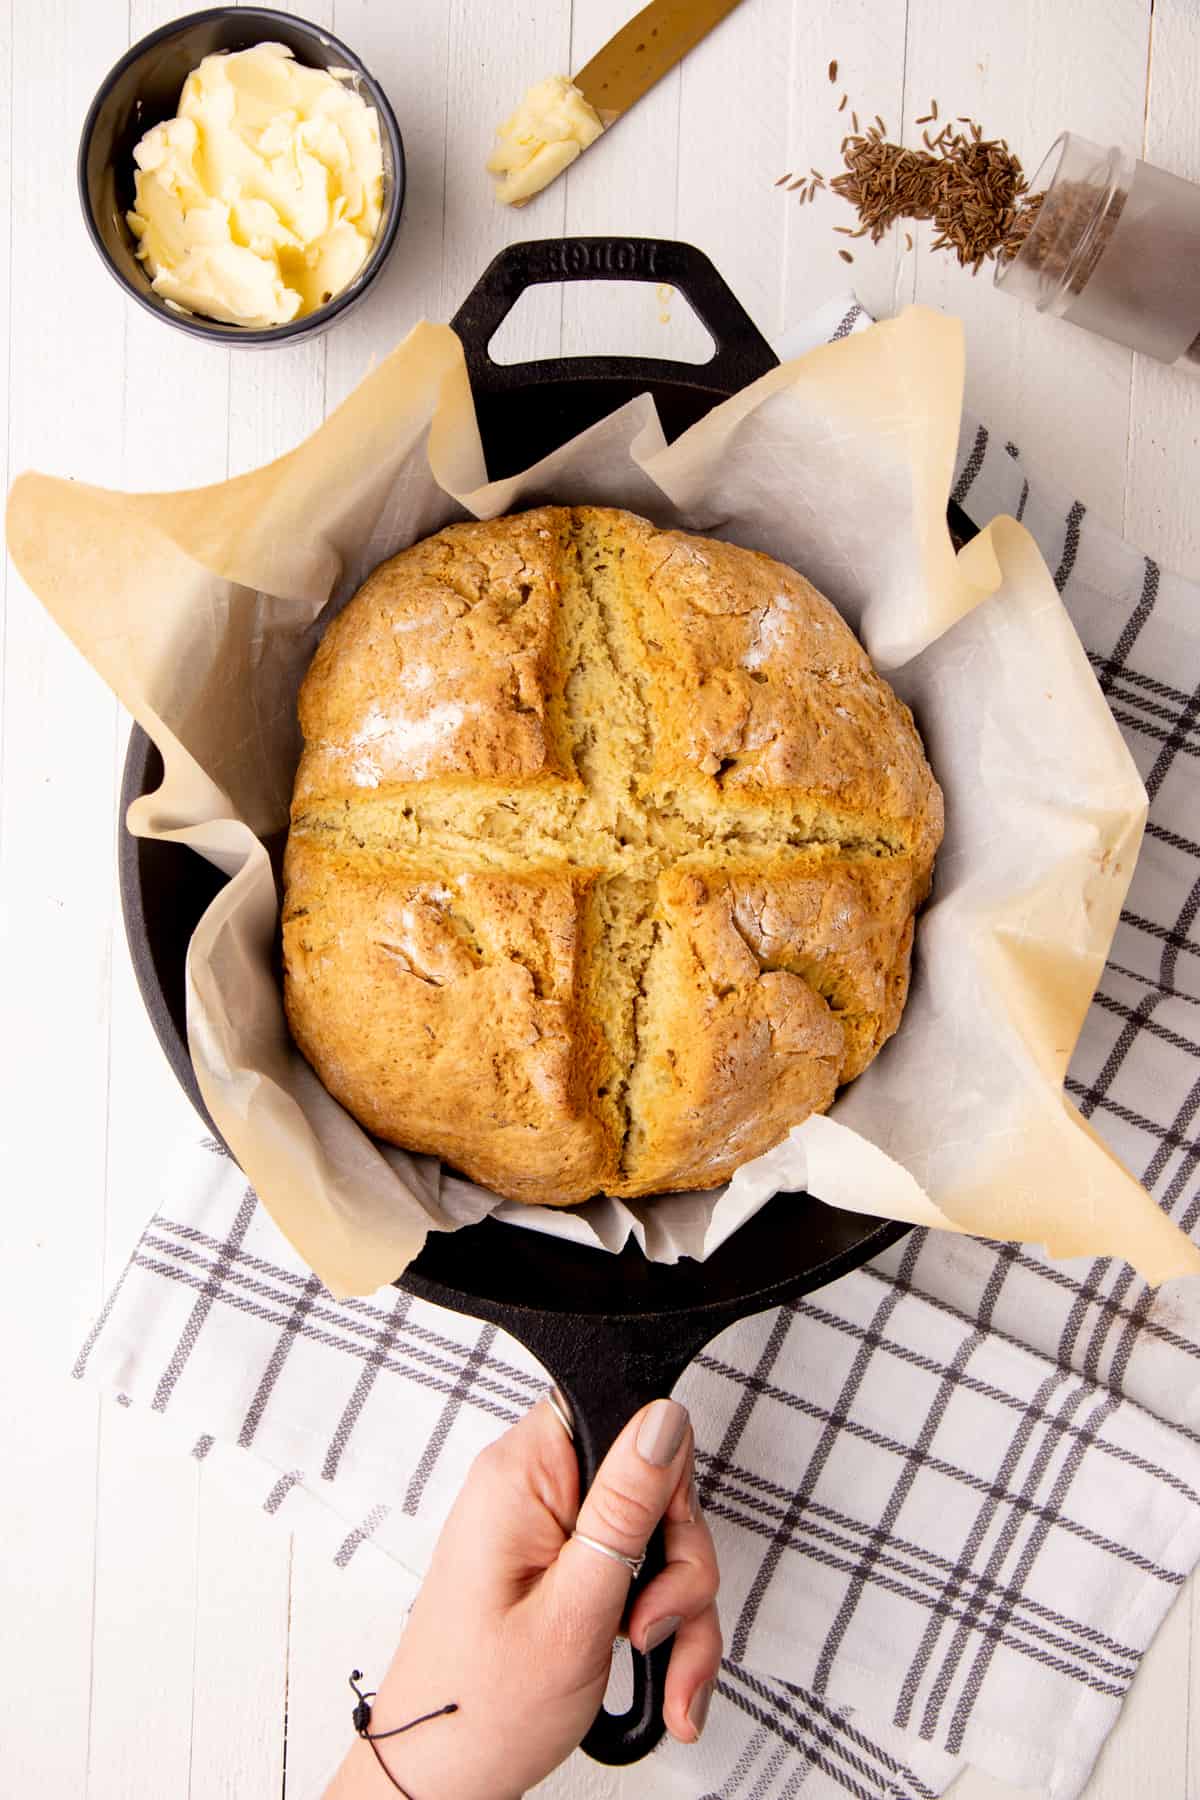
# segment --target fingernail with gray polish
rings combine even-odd
[[[681,1444],[689,1422],[689,1415],[683,1406],[671,1399],[659,1399],[652,1404],[644,1416],[636,1438],[636,1448],[639,1455],[653,1466],[665,1468],[672,1462]]]
[[[714,1685],[711,1680],[703,1684],[696,1692],[688,1711],[688,1719],[694,1730],[697,1738],[703,1733],[712,1697]]]
[[[647,1629],[644,1635],[644,1650],[647,1654],[663,1643],[676,1632],[681,1622],[680,1616],[668,1616],[653,1622]]]

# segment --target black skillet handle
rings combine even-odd
[[[629,1316],[613,1321],[578,1315],[526,1315],[536,1328],[508,1323],[543,1363],[572,1407],[581,1493],[586,1493],[611,1445],[634,1412],[655,1398],[667,1395],[697,1352],[724,1322],[682,1313],[643,1322]],[[671,1641],[646,1655],[632,1649],[633,1695],[629,1711],[615,1716],[602,1707],[581,1746],[595,1761],[615,1767],[634,1763],[652,1751],[664,1734],[663,1704]],[[665,1565],[662,1527],[656,1529],[641,1574],[631,1589],[631,1600]]]
[[[628,1712],[617,1716],[601,1708],[581,1746],[595,1761],[614,1766],[636,1762],[656,1746],[665,1732],[663,1713],[666,1676],[672,1647],[670,1639],[646,1655],[631,1648],[633,1691]],[[616,1388],[617,1405],[603,1408],[604,1418],[598,1417],[594,1397],[586,1410],[578,1397],[567,1393],[573,1411],[581,1496],[589,1490],[610,1446],[631,1415],[662,1391],[661,1376],[635,1395],[621,1383]],[[641,1573],[630,1587],[630,1602],[665,1566],[664,1534],[661,1525],[656,1528],[647,1547]]]
[[[521,242],[509,246],[492,261],[451,322],[463,343],[472,390],[481,416],[490,412],[489,403],[540,386],[595,382],[611,390],[607,409],[620,402],[616,386],[653,388],[662,381],[707,392],[709,406],[719,397],[736,392],[779,364],[776,355],[708,257],[694,247],[677,241],[619,237],[579,237]],[[679,288],[710,332],[716,348],[712,360],[700,365],[662,359],[603,356],[546,359],[519,365],[496,364],[487,350],[493,336],[522,293],[536,284],[592,280],[638,281]],[[571,436],[587,421],[576,420],[564,435]],[[483,431],[487,449],[490,431]]]

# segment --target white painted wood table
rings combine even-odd
[[[366,305],[324,338],[298,349],[225,353],[167,331],[124,299],[84,240],[72,167],[80,122],[98,81],[129,43],[181,10],[172,0],[9,0],[0,29],[3,159],[0,300],[8,315],[8,475],[28,466],[134,489],[198,485],[249,469],[300,441],[419,316],[446,319],[496,249],[515,238],[601,230],[687,238],[707,250],[769,336],[849,282],[877,314],[917,297],[967,320],[969,404],[1020,443],[1029,460],[1161,561],[1200,577],[1200,385],[1020,309],[902,235],[838,261],[839,201],[800,207],[772,184],[784,170],[834,169],[843,89],[864,114],[911,121],[936,95],[944,112],[970,112],[1034,162],[1065,125],[1200,179],[1200,14],[1195,1],[1012,0],[977,8],[946,0],[749,0],[569,176],[519,215],[497,210],[481,169],[494,123],[533,78],[582,65],[634,0],[309,0],[294,7],[345,37],[386,85],[405,132],[411,185],[398,250]],[[69,1379],[75,1349],[156,1200],[156,1172],[140,1141],[147,1117],[192,1128],[136,998],[114,892],[116,797],[126,726],[114,701],[8,570],[3,658],[2,938],[3,1272],[0,1524],[0,1787],[5,1794],[116,1800],[318,1795],[347,1729],[341,1673],[355,1657],[378,1668],[393,1640],[397,1609],[376,1568],[335,1571],[328,1551],[226,1495],[156,1420],[122,1412]],[[1200,1797],[1200,1606],[1193,1581],[1154,1643],[1090,1789],[1091,1800]],[[669,352],[690,342],[684,306],[664,325],[652,289],[591,293],[578,287],[531,294],[505,331],[512,356],[595,349]],[[541,1791],[590,1800],[649,1792],[646,1775],[613,1776],[575,1759]],[[1011,1790],[968,1772],[956,1800],[998,1800]]]

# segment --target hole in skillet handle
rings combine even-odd
[[[779,365],[777,356],[706,255],[692,246],[674,241],[643,238],[582,237],[521,242],[507,247],[492,261],[451,322],[463,345],[489,477],[499,480],[533,464],[634,397],[648,391],[654,395],[666,436],[672,440],[716,405]],[[522,364],[497,364],[489,354],[488,345],[524,290],[548,283],[618,280],[668,285],[681,291],[709,332],[716,348],[710,361],[700,364],[645,357],[592,356],[548,359]]]
[[[529,349],[530,331],[555,319],[561,322],[565,341],[569,318],[574,355],[604,354],[625,357],[653,356],[701,366],[710,362],[717,350],[710,333],[680,291],[672,287],[598,278],[569,288],[551,284],[529,287],[522,293],[487,345],[490,358],[499,365],[520,363],[560,353],[557,344],[551,349],[540,335],[541,349]]]

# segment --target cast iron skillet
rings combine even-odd
[[[524,1343],[546,1368],[573,1407],[582,1482],[585,1488],[624,1422],[643,1403],[669,1391],[704,1344],[734,1321],[806,1294],[865,1262],[901,1237],[907,1227],[829,1208],[804,1194],[780,1194],[704,1263],[652,1264],[632,1243],[617,1257],[490,1221],[452,1234],[435,1234],[397,1284],[434,1304],[495,1323]],[[464,344],[490,476],[498,479],[525,467],[639,393],[652,393],[668,436],[675,437],[718,402],[777,365],[776,357],[707,258],[689,245],[642,239],[582,238],[516,244],[497,256],[452,322]],[[518,366],[497,365],[486,352],[493,334],[524,288],[536,282],[623,278],[669,284],[684,293],[712,334],[717,352],[707,365],[611,357],[560,359]],[[118,870],[127,934],[142,997],[175,1075],[210,1128],[186,1045],[184,961],[192,931],[225,878],[200,857],[121,832]],[[633,1706],[621,1717],[602,1711],[583,1743],[590,1755],[609,1765],[635,1762],[660,1740],[668,1643],[644,1658],[635,1654]],[[159,785],[163,768],[155,746],[135,727],[125,766],[121,810]],[[662,1565],[658,1541],[647,1557],[643,1583]],[[950,522],[960,537],[975,531],[961,513]]]

